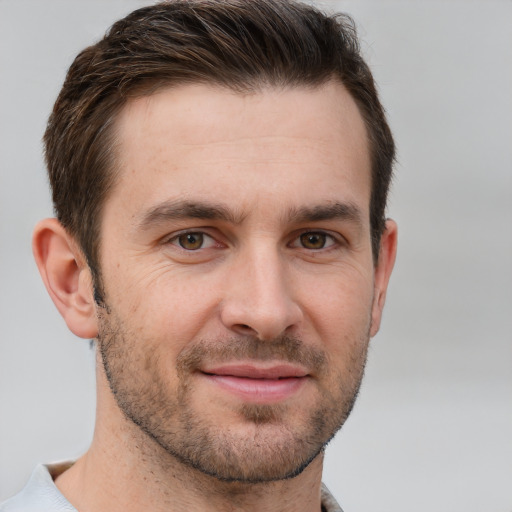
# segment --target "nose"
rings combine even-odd
[[[283,334],[291,334],[298,328],[303,316],[302,310],[292,292],[292,285],[287,264],[280,256],[276,249],[261,247],[239,255],[236,263],[231,268],[225,284],[224,295],[221,307],[221,320],[225,327],[238,334],[254,336],[261,340],[271,340]]]

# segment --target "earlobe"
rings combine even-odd
[[[372,310],[372,317],[370,333],[372,338],[379,330],[389,281],[395,262],[397,246],[397,226],[394,221],[387,219],[385,230],[382,235],[380,243],[379,258],[375,269],[374,290],[374,296]]]
[[[70,236],[57,219],[44,219],[36,225],[33,236],[33,252],[40,273],[47,290],[55,305],[64,319],[69,329],[76,335],[83,338],[95,338],[98,332],[91,273],[79,248],[74,239]]]

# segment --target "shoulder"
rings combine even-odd
[[[325,485],[326,484],[322,484],[321,492],[322,510],[324,512],[343,512],[340,506]]]
[[[59,491],[55,485],[52,477],[47,467],[43,465],[38,465],[34,470],[29,480],[23,489],[17,494],[0,505],[0,512],[77,512],[75,508],[71,505]]]

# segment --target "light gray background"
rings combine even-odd
[[[354,1],[324,2],[351,13],[358,23],[365,53],[374,71],[399,146],[399,164],[388,211],[400,226],[399,255],[381,333],[373,340],[366,380],[352,416],[327,452],[325,479],[347,512],[512,511],[512,43],[512,2],[505,0],[455,1]],[[97,39],[114,20],[144,3],[138,1],[0,0],[0,333],[0,501],[20,488],[36,463],[76,457],[88,447],[94,420],[93,356],[88,343],[74,338],[67,330],[41,284],[30,250],[31,229],[37,220],[52,213],[39,140],[68,65],[80,49]]]

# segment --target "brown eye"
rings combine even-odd
[[[196,250],[202,248],[204,239],[203,233],[186,233],[181,235],[176,239],[181,247],[187,250]]]
[[[321,249],[325,247],[326,243],[326,234],[319,232],[307,232],[300,235],[300,242],[303,247],[309,249]]]

